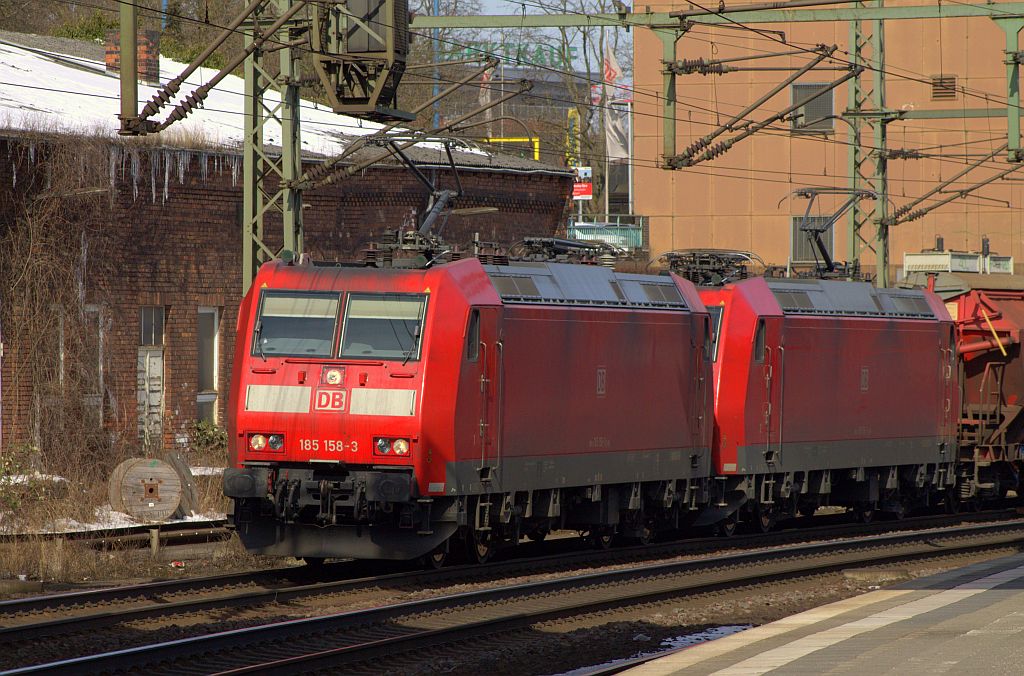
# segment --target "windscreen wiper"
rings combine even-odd
[[[261,319],[257,324],[254,331],[254,335],[260,356],[265,363],[267,359],[264,353],[262,341],[261,337],[263,326]]]
[[[402,363],[404,367],[410,359],[415,350],[417,349],[420,336],[421,329],[418,323],[413,334],[413,341],[409,349],[405,353],[405,357]]]

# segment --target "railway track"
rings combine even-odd
[[[654,560],[669,557],[778,546],[899,531],[942,527],[962,521],[996,522],[1010,520],[1017,515],[1015,509],[958,516],[923,516],[897,521],[868,524],[831,523],[764,534],[742,535],[727,539],[715,537],[693,539],[653,545],[616,548],[608,551],[580,550],[581,542],[574,537],[545,543],[546,555],[520,557],[479,566],[457,566],[437,571],[410,571],[408,567],[387,562],[344,561],[313,569],[297,567],[181,579],[0,601],[0,646],[22,640],[26,633],[36,637],[69,631],[83,631],[137,619],[151,618],[215,608],[278,603],[325,594],[337,594],[381,584],[410,586],[496,580],[524,573],[553,572]],[[541,547],[524,545],[521,552],[537,551]]]
[[[99,673],[116,669],[143,670],[149,673],[232,673],[277,672],[282,673],[360,663],[405,652],[429,644],[454,642],[482,635],[511,631],[539,622],[681,595],[713,591],[741,584],[760,583],[837,570],[845,567],[942,556],[994,547],[1019,548],[1024,542],[1024,519],[1000,523],[870,536],[854,540],[816,543],[631,567],[491,588],[316,617],[277,622],[28,667],[11,673]]]

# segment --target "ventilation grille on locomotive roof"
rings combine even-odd
[[[921,315],[932,316],[933,312],[925,299],[920,297],[894,296],[890,296],[897,312],[910,315]]]
[[[773,292],[780,305],[784,310],[799,309],[814,309],[814,306],[809,296],[806,292],[798,291],[785,291],[777,290]]]
[[[492,276],[492,280],[499,294],[503,297],[540,297],[540,294],[535,283],[530,277],[522,276]]]
[[[659,304],[676,304],[684,302],[678,290],[674,285],[660,284],[647,284],[645,283],[640,285],[643,288],[648,299],[654,303]]]
[[[687,310],[688,306],[679,289],[668,278],[663,282],[650,282],[624,277],[615,277],[612,273],[567,275],[566,271],[556,271],[555,274],[517,275],[489,273],[489,277],[498,293],[506,303],[581,305],[616,307],[644,307],[671,310]]]
[[[934,314],[926,299],[920,296],[873,290],[868,293],[843,294],[837,295],[836,288],[829,293],[824,290],[808,292],[789,289],[772,289],[773,294],[785,314],[806,314],[840,316],[921,318],[934,318]]]

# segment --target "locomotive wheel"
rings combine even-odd
[[[757,509],[755,524],[760,533],[767,533],[774,529],[776,522],[775,514],[770,508],[762,506]]]
[[[727,517],[718,522],[717,527],[718,536],[726,537],[732,537],[736,532],[738,524],[738,521],[735,514]]]
[[[588,541],[592,547],[601,550],[606,550],[611,548],[614,540],[614,533],[612,529],[605,528],[592,530],[587,538]]]
[[[446,564],[448,557],[448,551],[447,542],[440,545],[431,552],[422,557],[422,562],[427,569],[439,570]]]
[[[862,504],[854,508],[854,512],[855,520],[860,523],[867,524],[871,523],[874,519],[875,515],[875,510],[872,505]]]
[[[494,551],[493,543],[489,532],[471,531],[467,536],[466,540],[468,556],[471,563],[483,564],[488,562],[493,555]]]
[[[817,510],[817,505],[811,504],[803,504],[798,507],[798,512],[801,517],[806,518],[812,518]]]

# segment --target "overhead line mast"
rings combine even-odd
[[[1019,72],[1024,56],[1019,44],[1019,34],[1024,26],[1024,2],[974,4],[964,3],[885,7],[882,0],[861,3],[848,0],[795,0],[748,5],[703,7],[670,13],[656,12],[579,13],[491,16],[416,17],[410,24],[411,31],[439,28],[482,28],[501,29],[591,27],[647,28],[663,43],[661,96],[663,135],[662,167],[679,170],[693,164],[693,154],[677,153],[676,77],[686,71],[677,55],[677,43],[694,26],[742,27],[771,37],[770,32],[754,27],[765,23],[850,21],[850,58],[831,57],[852,67],[849,107],[838,117],[852,126],[849,148],[849,191],[869,190],[880,198],[862,206],[858,200],[850,211],[848,233],[849,259],[856,264],[868,250],[876,253],[877,285],[888,286],[889,228],[908,219],[892,219],[888,213],[887,160],[903,157],[888,150],[886,126],[896,120],[927,119],[960,119],[1006,115],[1008,125],[1006,162],[1024,163],[1024,148],[1021,141]],[[996,22],[1007,36],[1003,59],[1006,64],[1007,105],[997,110],[990,107],[916,111],[888,110],[885,101],[886,67],[884,57],[884,21],[893,20],[962,18],[986,17]],[[988,182],[984,181],[958,194],[962,196]],[[831,5],[851,5],[837,8],[807,9]],[[1013,172],[1006,171],[990,180]],[[813,57],[813,48],[805,51]]]

